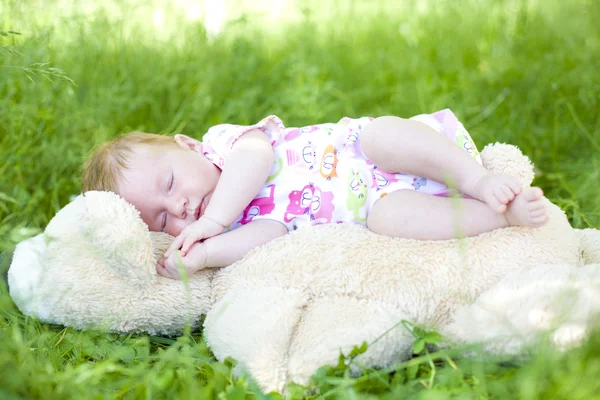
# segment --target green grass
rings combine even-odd
[[[600,27],[600,4],[596,1],[542,1],[492,0],[436,1],[420,12],[416,2],[332,2],[320,9],[317,2],[291,3],[294,17],[267,24],[268,16],[239,11],[221,36],[208,41],[201,23],[185,21],[181,12],[169,12],[162,28],[148,20],[153,2],[114,3],[85,13],[76,5],[68,16],[56,6],[28,7],[15,0],[0,0],[0,30],[21,32],[0,37],[0,249],[3,267],[7,267],[15,243],[42,230],[52,216],[80,190],[80,165],[94,145],[124,131],[183,132],[199,137],[212,125],[223,122],[251,123],[275,112],[289,126],[338,120],[343,116],[412,115],[448,107],[457,114],[480,146],[497,140],[518,145],[537,165],[537,183],[551,200],[561,205],[576,228],[600,227],[600,103]],[[202,340],[201,332],[190,332],[176,340],[139,335],[123,337],[41,324],[17,312],[2,284],[0,296],[0,398],[148,398],[263,397],[250,380],[231,377],[231,363],[217,363]],[[351,379],[345,366],[320,369],[309,388],[290,386],[293,397],[353,397],[466,398],[582,399],[599,398],[600,344],[597,335],[581,349],[561,354],[546,349],[515,360],[453,357],[455,369],[442,358],[431,365],[425,356],[387,371],[367,371],[362,377]],[[72,83],[51,67],[61,69]],[[328,22],[337,10],[337,23]],[[428,386],[434,365],[433,387]]]

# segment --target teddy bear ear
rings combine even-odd
[[[145,286],[156,279],[155,265],[157,260],[154,255],[152,240],[148,227],[142,220],[136,208],[113,192],[91,191],[81,196],[83,205],[78,208],[77,224],[79,228],[79,232],[91,247],[96,257],[102,259],[103,263],[119,276],[131,279],[132,284],[140,284]]]
[[[117,275],[129,280],[132,285],[147,285],[156,279],[156,259],[154,255],[151,237],[147,225],[143,222],[134,206],[127,202],[115,193],[102,191],[89,191],[79,196],[59,211],[46,227],[45,234],[48,239],[79,246],[90,250],[103,265]]]
[[[45,229],[45,233],[51,237],[59,238],[78,233],[80,228],[78,222],[79,217],[85,210],[85,195],[79,195],[68,204],[63,207],[50,221]]]

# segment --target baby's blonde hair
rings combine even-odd
[[[173,137],[155,134],[139,132],[131,132],[99,145],[95,150],[84,166],[82,181],[82,192],[92,190],[111,191],[117,193],[117,179],[122,177],[123,171],[128,169],[131,155],[141,146],[158,146],[175,145]]]

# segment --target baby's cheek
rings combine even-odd
[[[181,219],[172,219],[172,220],[168,227],[167,232],[171,235],[175,237],[179,235],[183,229],[191,223],[191,221],[189,222],[185,220]]]

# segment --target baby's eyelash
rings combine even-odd
[[[166,214],[163,214],[163,216],[161,226],[161,231],[165,231],[164,230],[166,226]]]
[[[174,175],[172,172],[171,178],[169,182],[168,188],[170,191],[173,185],[174,179]]]

